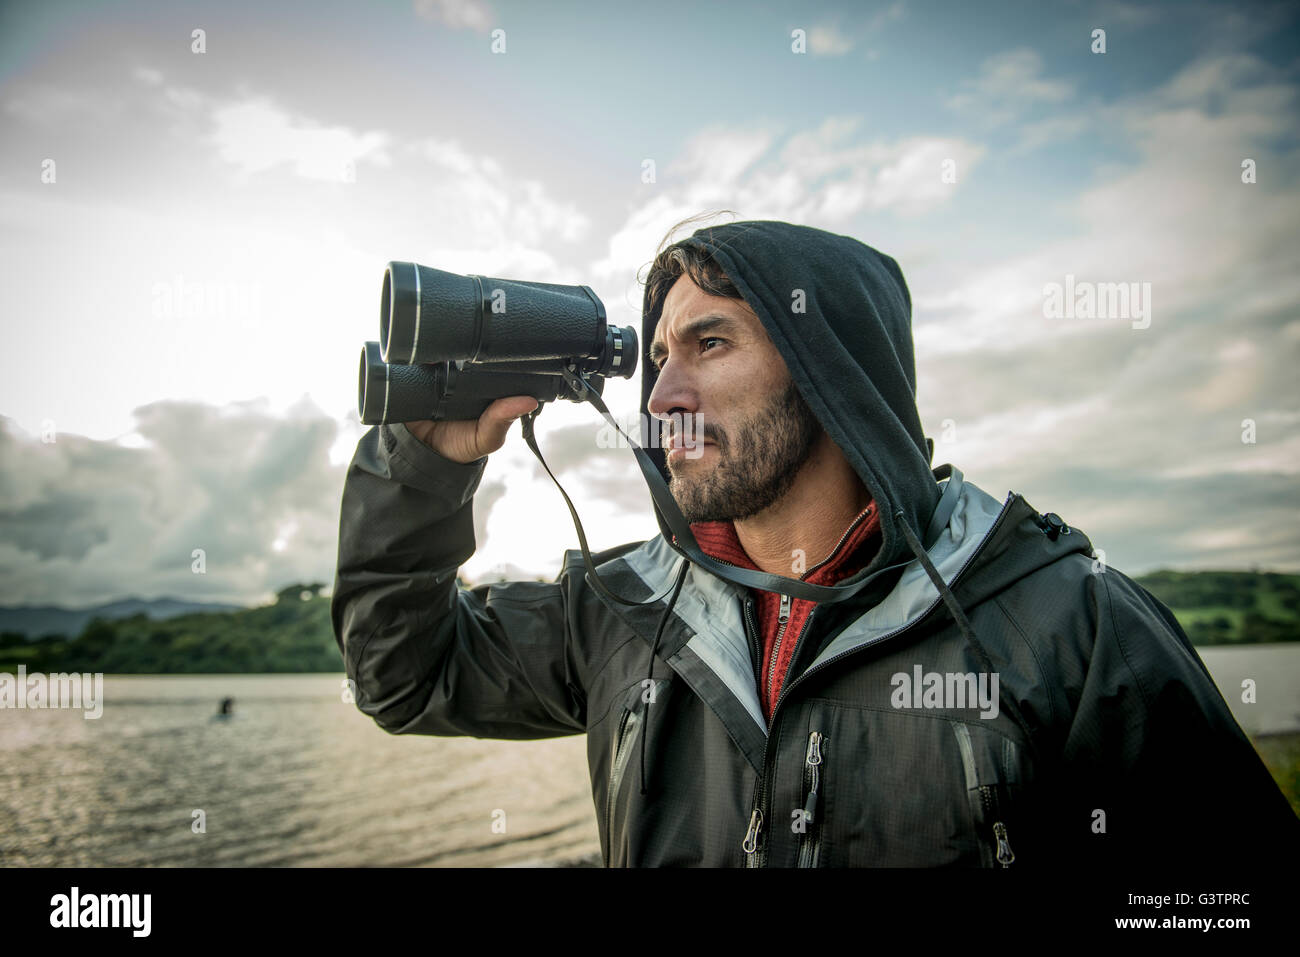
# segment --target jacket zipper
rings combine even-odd
[[[633,736],[631,732],[637,722],[637,715],[631,708],[625,708],[619,727],[616,739],[615,752],[611,767],[611,773],[607,801],[607,844],[611,861],[613,857],[612,839],[614,832],[613,825],[615,806],[628,756],[632,750],[628,745]]]
[[[756,867],[761,866],[757,859],[757,846],[758,835],[762,827],[763,817],[760,807],[756,806],[752,810],[749,824],[742,847],[746,855],[745,867]]]
[[[997,819],[1000,816],[997,811],[991,786],[985,785],[978,788],[986,811],[986,819],[993,818],[992,829],[996,844],[996,860],[1004,869],[1009,867],[1015,858],[1010,846],[1005,823]]]
[[[1008,868],[1014,860],[1014,854],[1011,850],[1007,836],[1006,825],[999,821],[994,821],[994,833],[997,840],[997,860],[1002,864],[1003,868]]]
[[[749,824],[741,847],[745,854],[744,861],[746,867],[757,866],[756,854],[758,833],[762,825],[762,813],[758,801],[758,796],[762,789],[763,774],[760,774],[755,785],[755,794],[751,804],[752,809]],[[756,682],[761,676],[761,646],[758,633],[752,618],[753,598],[747,595],[743,603],[743,620],[748,628],[747,637],[750,643]],[[764,748],[763,764],[766,765],[766,742]]]
[[[745,867],[762,867],[766,859],[765,848],[759,844],[759,835],[764,819],[764,801],[767,789],[767,748],[765,743],[763,758],[764,771],[756,786],[750,821],[742,846],[745,856]],[[760,684],[760,694],[765,694],[772,684],[780,647],[790,615],[791,597],[782,593],[778,619],[779,625],[767,674],[766,686]],[[800,580],[804,580],[834,557],[860,522],[869,513],[865,510],[844,534],[828,557],[800,576]],[[744,604],[745,621],[751,626],[754,645],[761,650],[761,638],[750,616],[753,598],[747,597]],[[815,604],[805,622],[800,634],[808,633],[817,608]],[[769,728],[768,742],[775,727],[775,706],[772,713],[773,719]],[[779,700],[784,697],[784,688]]]
[[[746,637],[750,640],[751,662],[754,669],[756,681],[758,681],[761,673],[760,668],[761,646],[759,646],[757,638],[758,632],[751,616],[753,601],[752,597],[747,596],[743,604],[743,612],[745,623],[749,626],[750,630]]]
[[[775,638],[767,674],[766,682],[760,690],[765,696],[769,693],[773,683],[782,640],[790,615],[791,597],[782,593],[778,618],[779,628]]]
[[[792,600],[789,595],[781,594],[778,619],[779,627],[775,639],[768,669],[766,685],[761,687],[760,691],[765,694],[773,687],[780,649],[790,615]],[[870,506],[854,520],[836,545],[824,559],[799,576],[799,580],[804,581],[834,558],[865,517],[870,514]],[[808,632],[806,623],[799,635]]]
[[[870,508],[863,510],[845,532],[837,544],[831,551],[825,559],[808,569],[800,576],[800,580],[804,580],[831,560],[837,553],[865,517],[870,514]]]
[[[800,845],[798,867],[816,867],[819,853],[821,828],[816,817],[820,785],[820,768],[823,763],[821,747],[825,737],[818,731],[810,731],[808,748],[805,759],[804,789],[807,794],[802,814],[804,829]]]
[[[762,867],[766,856],[760,848],[759,837],[764,821],[763,802],[767,788],[767,748],[765,743],[762,762],[764,769],[756,784],[750,820],[742,844],[746,867]],[[768,688],[773,680],[779,647],[790,615],[791,597],[782,594],[779,618],[780,627],[774,643],[773,653],[768,672]],[[743,607],[743,619],[750,629],[749,636],[755,649],[752,661],[755,667],[756,679],[760,677],[758,670],[761,653],[761,638],[751,616],[752,597],[746,596]],[[801,581],[833,558],[853,531],[870,512],[865,509],[849,527],[827,557],[800,576]],[[805,622],[802,633],[807,633],[817,609],[815,605]],[[718,563],[732,567],[741,567],[724,559],[714,558]],[[776,704],[784,697],[784,688]],[[774,727],[769,728],[768,741]],[[760,684],[760,695],[765,690]],[[612,809],[610,818],[612,826]]]
[[[923,613],[894,631],[878,637],[867,643],[845,651],[801,673],[791,682],[784,684],[773,711],[767,741],[771,740],[780,706],[793,688],[810,675],[866,648],[895,637],[922,623],[943,601],[942,595],[936,595],[935,601]],[[747,867],[762,867],[765,856],[757,838],[763,822],[763,802],[767,788],[768,765],[767,758],[767,744],[765,744],[762,761],[764,771],[757,783],[750,822],[742,847],[745,853]],[[1015,493],[1008,493],[997,518],[948,585],[950,590],[956,586],[964,573],[1004,521]],[[815,605],[805,625],[806,631],[820,605]]]
[[[749,828],[741,848],[746,852],[746,867],[763,867],[766,859],[766,846],[757,839],[767,812],[765,806],[770,770],[767,759],[768,749],[772,736],[776,729],[775,720],[777,711],[774,707],[773,716],[765,743],[762,760],[763,773],[757,781],[753,803]],[[804,633],[808,631],[819,606],[814,606],[805,622]],[[778,700],[778,707],[785,694],[784,689]]]

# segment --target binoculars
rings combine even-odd
[[[505,396],[530,395],[540,403],[563,398],[580,403],[587,396],[582,381],[601,395],[606,376],[631,378],[637,367],[638,341],[634,328],[607,324],[604,305],[588,286],[540,283],[456,274],[408,262],[390,262],[385,269],[381,298],[380,339],[364,344],[360,362],[358,408],[363,425],[410,421],[477,419],[490,403]]]

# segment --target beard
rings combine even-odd
[[[718,460],[710,469],[699,466],[699,459],[680,463],[668,458],[671,491],[688,523],[711,521],[735,521],[750,518],[777,502],[788,492],[824,430],[790,378],[782,392],[772,397],[756,414],[730,433],[704,428],[704,437],[717,443]]]

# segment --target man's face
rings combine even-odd
[[[688,522],[741,520],[754,516],[779,500],[789,489],[823,431],[818,421],[798,392],[784,361],[755,314],[743,300],[707,294],[683,274],[668,291],[650,355],[661,370],[648,404],[649,413],[663,420],[678,412],[671,429],[699,419],[699,432],[686,435],[687,449],[666,451],[671,491]],[[665,446],[677,437],[666,427]],[[690,443],[706,442],[703,448],[690,448]]]

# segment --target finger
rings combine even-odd
[[[509,429],[513,421],[536,408],[539,403],[530,396],[504,398],[495,401],[485,410],[477,424],[477,440],[479,447],[487,452],[495,451],[503,446]]]
[[[487,410],[493,418],[508,423],[536,409],[539,404],[537,400],[530,396],[513,396],[496,400]]]

